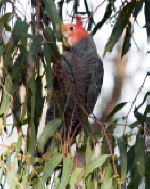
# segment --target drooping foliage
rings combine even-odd
[[[17,129],[17,142],[13,143],[9,146],[2,144],[7,150],[0,155],[0,183],[3,188],[6,188],[6,184],[13,188],[28,188],[30,187],[38,189],[46,188],[46,186],[53,177],[53,182],[54,188],[69,188],[74,189],[76,185],[80,185],[84,188],[118,189],[126,185],[128,189],[132,188],[137,188],[143,178],[145,179],[145,188],[150,188],[149,158],[150,154],[146,150],[144,127],[147,113],[150,112],[148,105],[144,113],[140,114],[138,110],[146,102],[146,98],[149,93],[145,95],[143,102],[136,107],[134,113],[137,121],[130,125],[120,124],[125,127],[138,128],[137,134],[133,133],[136,139],[135,145],[128,145],[132,135],[124,133],[122,137],[118,137],[114,135],[114,130],[120,119],[127,120],[128,116],[114,120],[113,117],[117,112],[123,109],[127,102],[117,104],[107,117],[104,124],[95,118],[95,123],[98,128],[98,132],[89,133],[88,126],[86,132],[79,135],[76,142],[70,140],[66,145],[63,140],[62,130],[63,124],[63,104],[60,99],[61,92],[54,92],[54,78],[60,79],[60,66],[59,68],[60,54],[56,41],[62,41],[61,29],[62,25],[63,5],[70,2],[70,0],[59,2],[59,13],[57,12],[54,0],[32,0],[28,2],[31,9],[31,20],[28,20],[30,15],[18,16],[20,12],[15,5],[15,1],[5,0],[0,1],[0,10],[1,14],[0,23],[0,32],[1,36],[0,47],[0,88],[1,92],[0,107],[0,134],[6,133],[9,126],[6,121],[11,116],[13,117],[12,130]],[[125,33],[122,50],[122,56],[127,53],[131,45],[130,41],[132,36],[131,29],[132,24],[130,20],[131,14],[136,19],[145,1],[140,1],[122,2],[119,11],[115,13],[115,1],[109,0],[103,18],[96,24],[93,18],[94,11],[90,11],[87,0],[84,0],[85,12],[78,12],[78,5],[79,1],[73,0],[73,14],[80,14],[88,16],[88,30],[92,30],[93,35],[115,14],[116,20],[109,39],[105,47],[104,54],[111,52],[115,44],[116,44],[124,31]],[[58,116],[46,124],[40,136],[38,137],[38,130],[45,102],[49,102],[54,100],[60,108]],[[77,158],[73,157],[70,151],[71,146],[74,142],[76,145],[76,153],[85,153],[85,164],[81,165]],[[6,6],[11,5],[12,11],[6,13]],[[82,114],[84,120],[87,125],[87,113]],[[50,137],[50,144],[45,150],[45,146]],[[55,170],[60,170],[60,174],[56,177]],[[27,133],[23,132],[24,127],[27,127]],[[7,37],[7,42],[3,39]],[[40,152],[40,156],[36,155]]]

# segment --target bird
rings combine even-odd
[[[99,55],[98,55],[96,47],[92,36],[88,33],[83,25],[82,18],[78,15],[76,15],[76,23],[68,23],[64,24],[62,31],[63,37],[63,45],[68,48],[64,51],[61,56],[61,60],[59,63],[60,69],[61,71],[59,81],[54,77],[54,91],[60,89],[62,97],[61,102],[63,104],[62,114],[63,120],[65,141],[68,137],[73,135],[76,136],[80,132],[80,128],[83,124],[83,115],[88,115],[92,113],[94,109],[98,96],[101,92],[103,81],[104,72],[103,63]],[[60,116],[58,104],[55,100],[48,103],[48,106],[46,114],[46,123],[51,120],[55,117]]]

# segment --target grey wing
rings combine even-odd
[[[103,68],[103,63],[100,57],[98,57],[98,59],[95,65],[95,68],[94,68],[92,76],[88,87],[87,98],[86,97],[87,101],[87,110],[90,112],[88,113],[93,112],[94,107],[96,103],[98,95],[101,93],[101,90],[103,82],[104,69]]]
[[[65,101],[64,110],[64,114],[66,126],[66,137],[70,129],[70,125],[71,125],[73,130],[75,129],[78,124],[78,121],[77,114],[76,110],[74,111],[76,101],[76,97],[74,94],[74,93],[77,89],[76,84],[77,75],[76,71],[73,57],[71,52],[64,52],[61,59],[62,67],[62,76],[63,92]]]

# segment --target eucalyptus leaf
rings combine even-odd
[[[117,142],[119,149],[120,153],[120,157],[121,169],[121,178],[122,184],[124,184],[126,180],[127,170],[127,147],[126,143],[119,138],[117,138]]]
[[[101,186],[102,189],[107,189],[105,188],[110,189],[111,189],[112,185],[112,166],[110,162],[106,162],[105,164],[104,162],[103,169],[103,178],[104,180]]]
[[[27,114],[28,118],[28,123],[27,140],[27,149],[29,154],[34,155],[36,139],[36,134],[34,122],[35,110],[35,95],[36,91],[35,82],[35,75],[33,72],[33,76],[28,80],[28,93],[27,106],[28,110]]]
[[[48,139],[49,138],[53,136],[54,136],[55,133],[57,128],[59,128],[61,126],[62,120],[57,118],[53,120],[48,122],[45,126],[42,134],[39,136],[37,148],[38,148],[39,152],[43,152],[44,150],[44,146],[46,143]]]
[[[110,155],[104,154],[100,156],[95,158],[93,161],[89,162],[90,163],[86,166],[85,171],[84,177],[86,178],[90,173],[94,171],[94,169],[95,169],[103,165],[103,164],[109,156]]]
[[[5,51],[5,47],[1,45],[0,46],[0,55],[2,55]]]
[[[6,115],[8,111],[10,103],[12,99],[11,98],[12,83],[12,79],[10,75],[7,75],[5,79],[5,83],[4,85],[2,97],[1,102],[0,111],[0,115]]]
[[[62,173],[61,180],[59,188],[62,189],[64,188],[65,189],[68,184],[69,179],[71,175],[72,165],[72,159],[69,153],[68,155],[65,159],[63,163],[63,168]]]
[[[114,114],[121,110],[128,102],[122,102],[124,103],[120,103],[116,105],[106,118],[106,122],[107,121],[114,116]]]
[[[126,31],[123,43],[122,51],[122,55],[120,56],[124,56],[126,53],[127,55],[127,53],[129,50],[131,46],[131,24],[129,21],[127,28],[126,26]]]
[[[36,79],[36,87],[35,102],[35,112],[34,121],[35,125],[36,133],[38,132],[38,128],[40,121],[41,116],[43,112],[44,103],[43,90],[42,80],[42,76],[37,76]]]
[[[122,9],[118,15],[117,20],[114,26],[110,37],[105,47],[105,49],[103,55],[104,57],[106,53],[107,52],[112,52],[112,50],[114,46],[118,41],[121,36],[124,29],[125,29],[133,11],[136,3],[136,1],[130,1],[132,2],[128,2]]]
[[[79,176],[83,170],[83,168],[77,168],[72,172],[70,180],[71,189],[74,189],[75,187],[75,185]]]
[[[89,165],[87,164],[91,161],[93,154],[93,152],[90,141],[90,137],[88,137],[86,147],[86,165]]]
[[[52,23],[53,25],[54,31],[57,31],[57,26],[60,26],[61,22],[60,16],[59,15],[57,11],[56,10],[56,6],[53,0],[43,0],[45,5],[45,9],[47,14],[49,18],[51,18]]]
[[[97,23],[95,27],[92,32],[92,35],[95,35],[98,29],[100,29],[107,20],[108,19],[109,19],[112,13],[112,9],[111,0],[107,5],[104,15],[101,21]]]
[[[11,12],[7,12],[9,13],[5,13],[2,17],[1,15],[0,22],[4,24],[9,21],[10,21],[10,18],[12,14]]]
[[[136,159],[136,163],[139,174],[143,177],[145,176],[145,145],[143,136],[140,136],[138,133],[136,137],[135,151]]]
[[[47,181],[48,177],[51,177],[53,172],[56,167],[57,169],[57,167],[60,163],[62,160],[63,155],[58,153],[54,153],[56,154],[53,154],[51,158],[47,161],[44,169],[42,179],[42,183],[45,183]]]

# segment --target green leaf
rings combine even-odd
[[[104,180],[101,186],[101,189],[107,189],[105,188],[110,189],[111,189],[112,185],[112,166],[110,162],[106,162],[105,164],[104,162],[103,168],[104,166],[103,171],[103,176]]]
[[[13,103],[12,109],[13,113],[13,117],[14,123],[20,123],[21,108],[21,101],[19,92],[16,96],[16,97]],[[14,85],[13,84],[13,89],[15,89]]]
[[[126,55],[129,50],[131,46],[131,22],[129,22],[127,28],[126,27],[126,32],[123,43],[122,52],[121,57],[125,55],[125,53]]]
[[[113,109],[111,113],[108,113],[110,114],[106,117],[106,121],[107,121],[114,116],[114,114],[121,110],[128,102],[122,102],[124,103],[120,103],[116,105]]]
[[[22,178],[22,183],[21,183],[23,187],[24,188],[28,188],[29,186],[28,178],[27,174],[25,175],[23,175]]]
[[[85,170],[85,174],[84,177],[86,177],[98,167],[103,165],[103,164],[109,156],[110,155],[104,154],[100,156],[95,158],[93,161],[89,162],[90,163],[86,166]]]
[[[59,128],[61,126],[62,120],[57,118],[53,120],[48,122],[45,126],[43,132],[40,136],[38,140],[38,145],[37,145],[39,152],[43,152],[44,150],[44,146],[46,143],[48,139],[49,138],[53,136],[54,136],[55,133],[57,128]]]
[[[117,142],[120,153],[120,159],[121,163],[120,161],[121,167],[121,179],[123,185],[125,181],[126,181],[127,169],[127,148],[126,143],[119,138],[117,138]]]
[[[0,23],[0,33],[2,33],[4,28],[4,25],[1,21]]]
[[[148,38],[150,35],[149,24],[150,26],[150,16],[149,12],[150,8],[150,4],[148,0],[147,0],[143,2],[145,4],[144,8],[145,7],[144,11],[145,17],[145,25],[147,33]]]
[[[16,149],[19,150],[20,150],[20,149],[22,146],[22,136],[21,134],[18,138],[18,140],[16,144]]]
[[[78,177],[84,169],[82,168],[77,168],[72,172],[70,181],[71,189],[74,189],[75,187],[75,185],[77,181]]]
[[[114,46],[118,41],[118,40],[121,36],[124,29],[125,28],[126,28],[128,22],[132,12],[133,12],[133,9],[134,11],[136,1],[132,1],[128,3],[122,8],[122,9],[118,16],[117,20],[114,26],[110,37],[105,47],[105,49],[103,55],[104,57],[107,51],[108,52],[112,52],[112,50]]]
[[[103,133],[97,132],[96,132],[92,134],[94,135],[92,136],[95,136],[99,138],[103,137],[104,136]]]
[[[145,145],[143,136],[141,136],[138,134],[137,133],[135,147],[136,163],[139,174],[143,177],[145,176]]]
[[[86,187],[87,189],[91,189],[92,187],[92,189],[97,187],[95,187],[96,181],[92,174],[91,174],[87,176],[89,177],[86,178]]]
[[[112,9],[111,5],[112,7],[111,3],[108,3],[106,8],[105,13],[101,21],[97,23],[94,29],[93,30],[92,35],[95,35],[98,29],[100,29],[107,20],[111,15],[112,11]]]
[[[101,189],[107,189],[105,188],[110,189],[112,188],[112,178],[109,178],[106,183],[106,181],[105,180],[101,187]]]
[[[37,166],[39,167],[34,167],[33,174],[32,172],[29,176],[30,179],[36,177],[38,177],[36,176],[43,172],[44,168],[44,166]]]
[[[4,115],[4,117],[7,113],[10,103],[11,99],[10,94],[11,96],[12,84],[12,79],[10,75],[7,75],[5,79],[5,82],[2,96],[0,110],[0,115]]]
[[[54,175],[53,180],[54,178],[53,182],[54,180],[54,185],[56,189],[59,188],[60,180],[60,178],[59,177],[55,177]]]
[[[44,53],[46,61],[46,75],[47,91],[47,101],[51,101],[51,99],[53,92],[53,78],[51,64],[51,55],[52,49],[50,44],[46,43],[44,43]]]
[[[45,168],[43,172],[43,174],[42,179],[44,184],[47,180],[47,178],[52,176],[52,172],[53,173],[55,168],[59,165],[62,160],[63,155],[58,153],[55,153],[47,162]]]
[[[0,55],[2,55],[5,51],[5,47],[1,45],[0,46]]]
[[[5,60],[4,64],[5,68],[10,67],[11,67],[13,63],[12,56],[13,51],[14,53],[14,48],[12,45],[11,48],[9,46],[8,48],[10,48],[9,51],[7,52],[7,47],[6,50]]]
[[[130,180],[129,184],[128,185],[128,189],[133,189],[136,188],[134,189],[138,188],[139,185],[141,181],[141,178],[138,172],[137,167],[133,167],[135,168],[131,169]]]
[[[60,189],[66,188],[67,185],[71,174],[72,166],[72,159],[69,153],[66,159],[65,159],[63,163],[63,167],[61,179],[60,186],[59,185]]]
[[[38,163],[44,164],[43,163],[44,159],[42,158],[38,158],[33,156],[29,158],[29,162],[33,165],[37,164]]]
[[[90,162],[93,155],[93,152],[90,141],[90,137],[88,137],[86,147],[86,164],[87,166],[89,162]]]
[[[60,59],[60,55],[57,44],[56,43],[56,38],[54,36],[54,32],[51,27],[47,27],[45,31],[45,35],[46,33],[45,37],[47,42],[47,44],[48,42],[51,47],[48,47],[53,49],[50,49],[51,51],[49,51],[49,53],[48,55],[46,52],[45,56],[46,54],[46,61],[49,62],[50,62],[51,58],[51,54],[50,53],[52,51],[55,55],[55,56],[59,61]],[[49,49],[46,49],[48,50],[49,50]]]
[[[0,18],[0,22],[4,24],[9,21],[10,21],[10,18],[12,14],[10,11],[10,13],[6,13]]]
[[[150,152],[147,152],[146,155],[146,171],[145,184],[145,189],[149,189],[150,187],[150,160],[149,162],[150,158]]]
[[[36,132],[37,134],[38,130],[39,123],[43,110],[44,104],[43,89],[42,80],[42,76],[37,76],[36,81],[36,90],[35,99],[36,97],[35,101],[36,99],[35,104],[35,113],[34,120]]]
[[[11,27],[6,23],[4,25],[5,30],[10,32],[11,31]]]
[[[23,121],[26,115],[27,111],[27,95],[26,95],[22,106],[22,109],[21,120],[23,126]]]
[[[56,6],[53,0],[43,0],[45,5],[45,10],[49,18],[51,18],[51,19],[53,26],[55,32],[56,30],[57,25],[60,25],[61,24],[61,20],[59,15],[57,11],[56,10]]]
[[[29,25],[28,24],[26,21],[22,21],[21,18],[18,17],[17,19],[18,19],[15,24],[13,31],[13,35],[19,36],[24,35],[26,35],[28,30]]]
[[[28,125],[27,138],[27,149],[29,154],[34,155],[35,148],[36,136],[34,121],[35,111],[35,95],[36,91],[35,82],[35,73],[33,73],[33,76],[29,79],[28,84],[28,91],[27,108]]]
[[[134,169],[135,163],[135,145],[134,145],[130,147],[127,153],[127,159],[128,165],[127,166],[129,172],[133,167]]]
[[[117,189],[118,187],[118,178],[112,178],[112,185],[111,189]]]
[[[26,21],[22,21],[21,18],[18,17],[13,29],[12,35],[14,43],[16,44],[14,45],[17,45],[21,37],[22,36],[27,34],[28,28],[29,26],[27,22]]]
[[[136,19],[139,13],[142,9],[143,7],[144,1],[136,1],[135,8],[133,13],[133,17]]]
[[[38,53],[39,47],[40,49],[40,40],[41,40],[39,36],[37,36],[39,35],[35,36],[32,43],[31,44],[30,48],[32,56],[34,56],[35,57]]]

